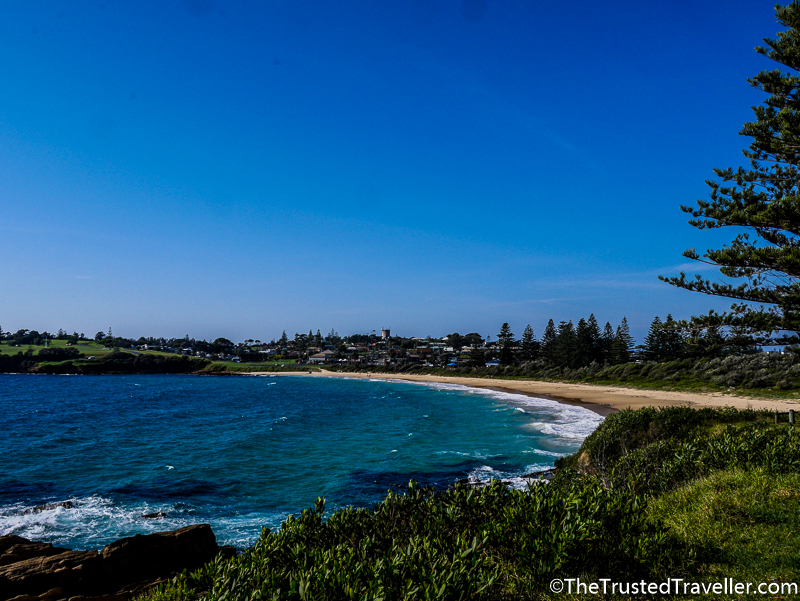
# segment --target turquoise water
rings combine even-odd
[[[524,486],[522,475],[552,466],[556,457],[573,452],[603,418],[585,409],[521,395],[448,385],[316,377],[207,377],[179,375],[104,376],[0,375],[0,440],[5,453],[0,465],[0,535],[13,534],[77,549],[99,548],[121,537],[176,528],[195,523],[211,523],[219,542],[243,548],[254,544],[263,526],[275,527],[289,515],[312,505],[317,497],[325,496],[329,509],[349,505],[367,507],[383,499],[387,490],[405,486],[409,480],[446,487],[459,479],[504,479],[514,486]],[[38,510],[37,506],[69,500],[72,506]],[[159,513],[164,517],[146,520],[143,515]]]

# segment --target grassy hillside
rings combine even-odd
[[[301,372],[320,371],[319,367],[304,365],[298,365],[293,362],[282,362],[237,363],[229,362],[212,362],[202,369],[200,373],[214,374],[227,373],[242,373],[263,372],[267,371],[272,372]]]
[[[103,345],[93,342],[80,342],[68,347],[66,340],[49,340],[47,346],[43,345],[32,345],[10,346],[7,342],[0,344],[0,356],[13,356],[20,352],[25,353],[29,351],[35,354],[46,348],[58,348],[63,349],[70,348],[74,348],[84,355],[99,357],[105,356],[113,352],[113,349],[104,347]]]
[[[176,373],[231,374],[261,371],[294,372],[319,371],[319,367],[299,366],[293,361],[250,363],[238,363],[230,361],[216,361],[151,350],[119,349],[107,348],[98,343],[85,341],[70,345],[64,340],[51,340],[47,346],[39,345],[12,346],[0,343],[0,372],[27,373]]]
[[[209,364],[209,360],[171,354],[116,350],[88,355],[80,352],[74,347],[67,348],[49,347],[34,354],[32,350],[11,355],[0,355],[0,373],[76,374],[193,373],[201,370]]]
[[[282,599],[561,599],[587,596],[552,593],[551,580],[581,577],[585,582],[607,577],[617,582],[662,582],[668,578],[681,578],[697,587],[711,586],[726,577],[755,584],[765,582],[775,587],[800,581],[800,454],[800,436],[790,424],[774,424],[772,414],[750,411],[671,408],[620,412],[607,418],[576,454],[558,461],[561,468],[552,483],[534,483],[528,491],[511,490],[498,482],[479,490],[458,485],[443,492],[411,486],[400,494],[392,493],[372,510],[341,509],[325,518],[324,501],[294,517],[289,517],[278,531],[265,530],[256,546],[235,559],[219,560],[148,594],[151,601],[204,598],[209,600]],[[681,594],[680,598],[743,598],[739,595]]]

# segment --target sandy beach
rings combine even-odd
[[[626,408],[677,406],[698,407],[721,407],[730,406],[740,409],[765,409],[783,411],[791,409],[800,410],[800,400],[771,400],[752,398],[720,393],[695,393],[664,391],[653,391],[619,387],[574,383],[563,383],[523,380],[489,379],[428,375],[352,373],[323,371],[314,373],[254,372],[253,375],[299,376],[310,377],[333,377],[385,379],[456,384],[471,387],[497,389],[545,398],[586,407],[603,415]]]

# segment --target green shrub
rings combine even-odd
[[[684,573],[694,560],[693,553],[675,542],[664,528],[646,517],[646,500],[629,489],[608,490],[593,478],[577,478],[565,473],[557,483],[535,485],[528,491],[511,490],[497,481],[480,490],[460,486],[441,492],[410,485],[404,495],[390,493],[383,502],[372,509],[339,509],[324,521],[324,500],[294,518],[290,516],[276,533],[265,529],[255,547],[230,561],[220,559],[150,594],[151,601],[189,599],[200,593],[208,601],[263,599],[468,599],[525,598],[545,590],[550,579],[570,573],[622,578],[656,577]]]
[[[703,477],[715,471],[732,467],[750,469],[758,467],[774,472],[800,469],[800,433],[792,426],[773,427],[771,414],[765,411],[757,412],[749,410],[671,407],[667,408],[644,408],[636,411],[625,410],[607,417],[603,424],[585,440],[577,454],[556,461],[557,467],[574,468],[597,477],[609,487],[633,487],[639,494],[659,495],[694,479]]]

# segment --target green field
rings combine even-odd
[[[83,354],[88,356],[103,357],[113,352],[113,349],[103,347],[103,345],[94,342],[86,341],[71,345],[76,348]],[[3,341],[0,345],[0,355],[15,355],[20,352],[25,353],[30,349],[35,355],[40,350],[46,348],[45,345],[22,345],[14,347],[8,345],[8,341]],[[63,340],[49,340],[47,348],[67,348],[67,341]]]
[[[82,341],[67,347],[67,341],[63,340],[49,340],[47,348],[76,348],[85,358],[91,356],[99,359],[113,353],[116,349],[104,346],[93,341]],[[20,352],[25,353],[30,350],[35,356],[41,350],[47,347],[43,345],[22,345],[14,347],[8,346],[8,342],[4,341],[0,346],[0,355],[15,355]],[[144,351],[133,349],[121,348],[120,351],[136,354],[145,354],[165,356],[177,356],[176,354],[150,350]]]
[[[298,365],[294,362],[285,361],[277,362],[261,362],[243,363],[215,361],[201,371],[210,373],[219,372],[234,372],[238,373],[259,372],[297,372],[320,371],[320,368],[316,366]]]

